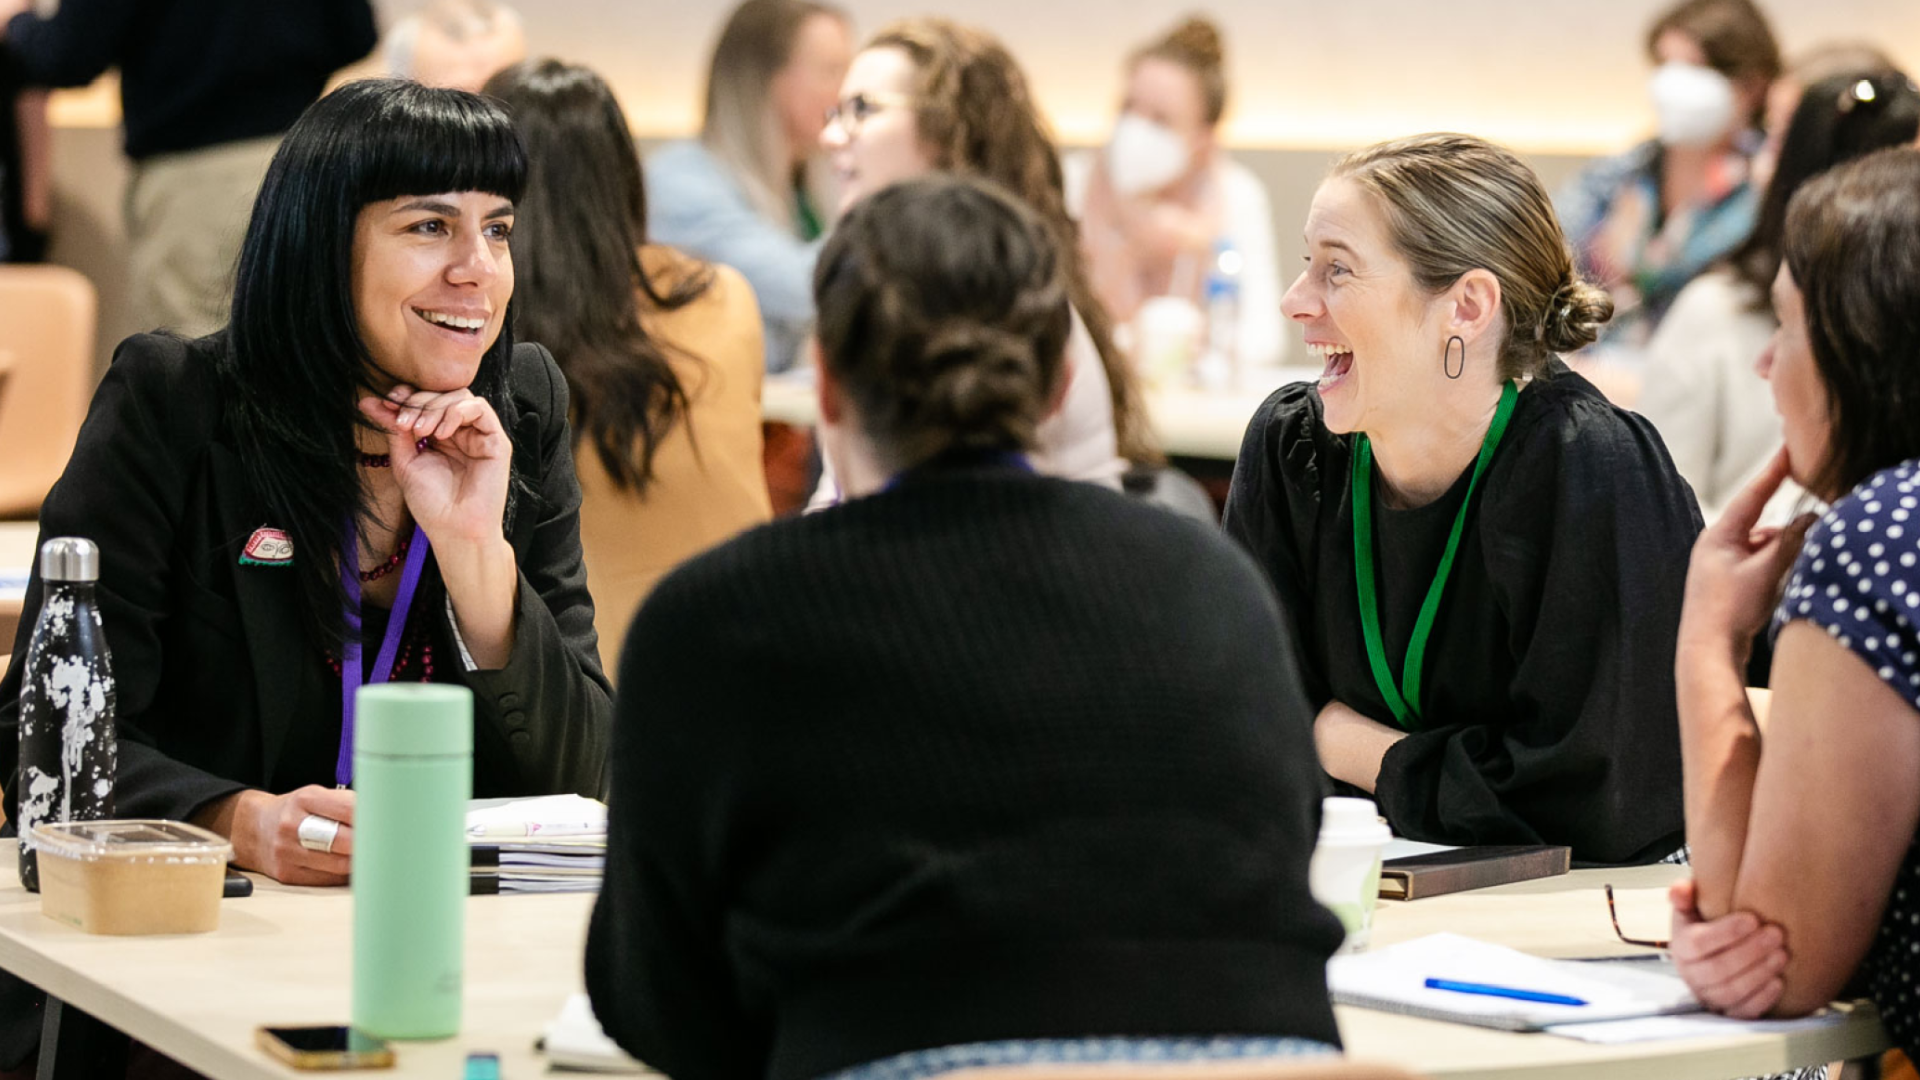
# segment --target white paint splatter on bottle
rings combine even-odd
[[[39,569],[45,596],[28,649],[20,699],[20,796],[19,800],[20,876],[23,887],[38,892],[37,855],[29,841],[31,827],[42,823],[107,819],[114,813],[113,788],[117,763],[115,691],[108,648],[96,600],[98,553],[92,542],[83,539],[58,538],[43,545]]]

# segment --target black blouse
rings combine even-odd
[[[1587,381],[1557,363],[1520,394],[1508,429],[1476,493],[1426,653],[1421,721],[1385,755],[1374,795],[1398,836],[1457,845],[1544,842],[1571,845],[1577,861],[1649,862],[1677,850],[1685,835],[1673,665],[1687,562],[1702,521],[1694,499],[1649,423],[1609,403]],[[1311,383],[1284,386],[1265,402],[1250,424],[1232,482],[1225,526],[1265,567],[1297,632],[1309,694],[1317,707],[1335,699],[1391,727],[1396,725],[1371,672],[1361,628],[1354,566],[1350,436],[1329,433]],[[1391,669],[1401,672],[1409,637],[1468,483],[1469,469],[1441,498],[1423,507],[1395,511],[1373,501],[1383,641]]]

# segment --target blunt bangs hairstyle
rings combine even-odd
[[[229,392],[228,421],[253,483],[274,523],[287,530],[301,556],[295,563],[311,635],[328,647],[343,640],[345,592],[338,578],[348,521],[363,535],[369,513],[356,462],[355,428],[369,425],[356,406],[377,366],[361,335],[352,292],[356,224],[365,206],[404,196],[480,190],[516,202],[524,193],[528,168],[523,147],[506,114],[491,100],[458,90],[428,88],[403,80],[381,79],[349,83],[309,107],[287,133],[261,184],[239,257],[230,324],[219,367]],[[470,390],[490,403],[511,431],[506,399],[514,312],[510,303],[501,335],[484,356]]]
[[[1783,258],[1803,297],[1810,349],[1827,395],[1830,434],[1826,457],[1809,486],[1815,495],[1832,502],[1878,472],[1920,455],[1920,297],[1920,149],[1900,147],[1880,150],[1818,176],[1804,184],[1788,206]]]

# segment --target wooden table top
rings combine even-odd
[[[224,901],[222,928],[209,935],[147,938],[91,937],[40,916],[37,898],[20,890],[13,872],[14,844],[0,841],[0,965],[211,1077],[295,1077],[253,1045],[256,1026],[340,1023],[349,1013],[351,900],[346,890],[293,888],[258,879],[253,897]],[[1877,1052],[1887,1041],[1870,1009],[1858,1010],[1841,1026],[1809,1033],[1599,1046],[1543,1034],[1513,1034],[1343,1007],[1336,1011],[1350,1056],[1396,1063],[1434,1077],[1641,1078],[1720,1080]],[[466,1011],[461,1036],[436,1043],[396,1043],[401,1075],[457,1077],[467,1051],[496,1051],[506,1076],[525,1077],[546,1071],[532,1044],[569,994],[580,990],[584,936],[592,895],[477,896],[469,901]],[[1447,929],[1549,956],[1604,956],[1636,951],[1614,940],[1599,887],[1611,881],[1621,897],[1623,924],[1653,931],[1665,923],[1664,888],[1683,871],[1674,866],[1581,872],[1566,877],[1407,903],[1383,902],[1375,924],[1375,943],[1384,945]]]

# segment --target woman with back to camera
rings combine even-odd
[[[1913,982],[1920,945],[1920,661],[1920,354],[1920,150],[1882,150],[1807,182],[1789,205],[1773,299],[1780,325],[1762,362],[1783,422],[1785,448],[1700,539],[1693,554],[1676,663],[1694,880],[1675,887],[1672,951],[1682,975],[1707,1006],[1737,1016],[1799,1016],[1825,1006],[1849,985],[1865,987],[1894,1043],[1910,1057],[1920,1052],[1920,1001]],[[1806,514],[1783,529],[1756,529],[1757,517],[1776,487],[1789,477],[1832,506],[1817,520]],[[1772,634],[1771,701],[1763,730],[1743,688],[1746,656],[1757,633]]]
[[[1769,85],[1781,70],[1779,51],[1767,20],[1752,0],[1682,0],[1655,20],[1646,37],[1646,55],[1657,66],[1650,87],[1658,123],[1657,137],[1587,168],[1555,200],[1582,273],[1610,291],[1618,316],[1604,334],[1605,345],[1639,352],[1683,286],[1739,245],[1753,227],[1761,190],[1752,180],[1752,157],[1763,139],[1756,129],[1764,112]]]
[[[1692,281],[1682,292],[1650,344],[1645,385],[1635,407],[1661,431],[1682,476],[1692,485],[1708,520],[1716,520],[1723,508],[1767,463],[1780,445],[1780,425],[1767,384],[1754,367],[1776,327],[1770,291],[1781,261],[1780,247],[1788,202],[1804,182],[1834,166],[1880,148],[1912,142],[1920,130],[1920,92],[1903,73],[1861,70],[1813,83],[1793,114],[1753,234],[1722,266]],[[1786,484],[1765,521],[1774,526],[1788,519],[1800,489]]]
[[[1071,250],[1032,209],[977,180],[941,174],[884,189],[849,209],[826,246],[816,275],[822,440],[851,497],[835,507],[754,530],[674,570],[642,607],[627,644],[613,765],[607,874],[589,932],[586,980],[598,1017],[620,1046],[679,1080],[916,1077],[982,1063],[1334,1053],[1337,1040],[1323,970],[1342,932],[1306,887],[1320,794],[1290,641],[1258,570],[1214,531],[1091,485],[1036,475],[1025,459],[1064,372]]]
[[[580,525],[604,666],[612,670],[633,612],[661,575],[684,559],[772,515],[761,457],[760,392],[763,377],[760,321],[751,290],[737,270],[702,263],[646,239],[644,182],[624,114],[604,81],[586,68],[544,60],[511,68],[491,79],[486,92],[505,103],[528,150],[530,170],[515,229],[518,332],[551,348],[570,386],[576,467],[583,493]]]
[[[856,54],[822,139],[841,185],[842,211],[888,184],[942,170],[991,179],[1025,201],[1071,251],[1077,230],[1065,210],[1061,172],[1056,153],[1017,63],[1001,44],[986,33],[941,19],[922,18],[899,21],[883,29]],[[1110,321],[1077,254],[1066,265],[1075,327],[1068,349],[1068,380],[1061,405],[1042,426],[1034,464],[1041,472],[1118,487],[1128,467],[1158,465],[1135,371],[1113,342]],[[833,494],[830,470],[815,504]]]
[[[745,0],[729,15],[713,54],[707,83],[703,124],[699,139],[671,143],[648,156],[649,230],[657,241],[739,271],[754,289],[764,322],[767,372],[781,372],[794,365],[813,317],[809,281],[820,238],[830,221],[832,195],[818,143],[824,118],[833,104],[853,46],[848,18],[839,8],[813,0]]]
[[[1272,217],[1266,190],[1251,171],[1229,158],[1219,144],[1219,126],[1227,104],[1225,60],[1219,31],[1209,20],[1193,17],[1133,53],[1128,62],[1125,96],[1111,139],[1101,154],[1073,154],[1064,161],[1068,204],[1080,222],[1082,247],[1096,292],[1116,322],[1132,323],[1146,299],[1177,296],[1205,309],[1209,281],[1220,253],[1231,250],[1239,260],[1237,318],[1231,334],[1237,361],[1250,367],[1278,363],[1283,346]]]
[[[1344,158],[1316,193],[1306,227],[1308,265],[1283,302],[1326,374],[1276,391],[1253,417],[1236,469],[1224,523],[1267,570],[1302,642],[1320,760],[1332,778],[1372,794],[1398,835],[1448,844],[1563,843],[1586,862],[1652,862],[1683,843],[1671,664],[1686,553],[1700,527],[1697,509],[1649,424],[1609,403],[1556,357],[1590,342],[1612,308],[1604,293],[1579,278],[1538,177],[1509,151],[1465,135],[1427,135],[1377,145]]]

